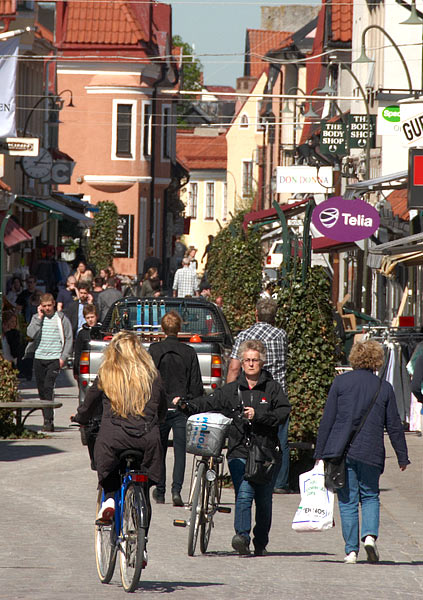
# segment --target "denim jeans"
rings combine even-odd
[[[253,543],[256,549],[263,549],[267,546],[271,524],[272,514],[272,498],[274,481],[266,485],[260,485],[252,484],[243,479],[245,470],[246,460],[241,458],[228,459],[228,464],[235,490],[235,517],[234,526],[236,534],[244,536],[250,541],[252,503],[254,499],[256,508],[255,515],[255,525],[253,531]]]
[[[164,423],[160,424],[160,433],[164,456],[163,461],[163,466],[162,477],[156,488],[160,494],[164,494],[166,486],[166,456],[169,434],[172,429],[173,435],[174,465],[173,472],[171,493],[180,493],[183,485],[186,461],[186,425],[187,417],[179,411],[175,410],[168,410]]]
[[[285,488],[285,489],[289,487],[289,476],[290,454],[288,440],[289,418],[287,418],[286,422],[282,425],[279,426],[278,432],[278,436],[281,450],[282,454],[282,462],[278,473],[276,479],[274,488]]]
[[[359,504],[361,503],[362,522],[361,527],[361,537],[362,541],[368,534],[378,538],[380,505],[379,496],[379,480],[381,473],[381,468],[369,465],[362,462],[347,458],[346,463],[347,475],[345,487],[337,491],[344,543],[346,555],[353,551],[358,552],[359,548]]]

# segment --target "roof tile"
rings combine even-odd
[[[406,188],[392,191],[386,198],[389,203],[390,203],[392,210],[394,216],[398,216],[400,219],[408,221],[410,217],[407,205],[408,192]]]
[[[247,37],[248,41],[247,45],[248,49],[248,57],[250,69],[249,76],[258,78],[261,74],[264,68],[268,63],[261,60],[264,55],[269,51],[275,48],[280,48],[283,42],[292,35],[290,32],[263,30],[247,29]]]
[[[16,13],[16,0],[0,0],[0,16],[6,16],[15,15]]]
[[[117,45],[137,45],[142,40],[147,40],[147,33],[143,29],[141,24],[133,13],[128,3],[120,0],[112,2],[105,3],[91,2],[68,2],[66,10],[63,44],[94,44]]]
[[[340,3],[334,2],[331,3],[332,15],[332,41],[337,42],[352,42],[353,12],[353,0],[344,0]]]
[[[221,135],[214,137],[191,134],[180,134],[178,131],[176,139],[176,152],[178,160],[180,160],[191,170],[195,169],[199,170],[204,169],[226,169],[227,165],[227,148],[225,135]]]

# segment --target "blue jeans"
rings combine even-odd
[[[168,445],[168,440],[171,429],[173,433],[174,466],[173,471],[171,493],[180,493],[183,485],[184,479],[186,460],[186,424],[187,418],[182,412],[175,410],[168,410],[166,417],[164,422],[160,424],[160,434],[163,451],[163,462],[162,477],[160,481],[157,485],[157,489],[160,494],[165,494],[166,482],[166,456]]]
[[[362,522],[361,527],[361,537],[362,541],[368,534],[378,538],[380,505],[379,496],[379,480],[381,473],[381,468],[348,458],[346,459],[347,475],[345,487],[337,491],[344,543],[346,555],[353,551],[358,552],[359,548],[359,504],[361,503]]]
[[[234,526],[236,534],[244,536],[250,541],[252,502],[255,501],[256,508],[255,515],[255,525],[253,531],[253,543],[255,548],[259,549],[263,549],[268,545],[272,514],[272,498],[274,481],[266,485],[258,485],[249,483],[243,478],[245,470],[246,460],[241,458],[228,459],[228,464],[235,490],[235,517]]]
[[[274,488],[285,488],[285,489],[289,487],[289,476],[290,454],[288,440],[289,418],[287,418],[286,422],[282,425],[279,426],[278,432],[278,436],[281,450],[282,454],[282,462],[278,473],[276,479]]]

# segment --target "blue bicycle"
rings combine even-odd
[[[147,565],[147,553],[146,549],[148,532],[151,516],[151,507],[149,497],[149,487],[147,475],[141,471],[140,466],[143,456],[141,452],[134,450],[123,451],[120,456],[121,486],[115,496],[115,508],[114,523],[106,525],[96,522],[95,529],[95,542],[96,560],[98,575],[102,583],[109,583],[113,577],[118,551],[120,558],[120,570],[122,586],[126,592],[133,592],[137,587],[142,571]],[[104,498],[103,489],[99,489],[97,504],[97,515]]]

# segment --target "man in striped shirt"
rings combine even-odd
[[[40,400],[53,401],[54,387],[57,376],[66,363],[66,361],[72,350],[73,338],[71,322],[62,312],[56,312],[54,297],[48,293],[41,296],[40,304],[37,308],[37,312],[32,318],[27,330],[27,335],[33,340],[27,345],[26,355],[34,354],[34,371]],[[43,409],[44,421],[43,431],[54,431],[54,412],[52,408]]]

